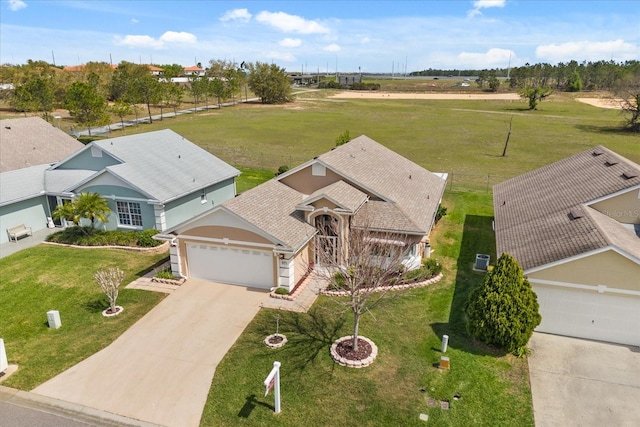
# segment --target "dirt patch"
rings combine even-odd
[[[483,94],[467,94],[435,93],[407,93],[375,92],[345,91],[330,96],[330,98],[355,99],[388,99],[392,100],[405,99],[446,100],[521,100],[520,95],[513,93]]]
[[[574,98],[578,101],[597,107],[601,108],[614,109],[622,109],[621,107],[622,99],[608,98]]]

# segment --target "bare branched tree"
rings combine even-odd
[[[111,313],[116,313],[116,301],[118,296],[119,288],[124,278],[124,272],[117,267],[111,267],[99,270],[93,275],[96,281],[109,300]]]
[[[317,270],[329,283],[330,288],[346,292],[347,298],[337,300],[345,306],[345,311],[351,311],[354,317],[352,347],[355,352],[358,348],[359,326],[361,315],[370,311],[384,301],[398,295],[399,291],[390,289],[390,286],[398,283],[404,270],[402,262],[416,242],[406,236],[375,230],[368,226],[352,227],[348,229],[339,225],[339,221],[325,214],[320,221],[316,221],[318,233],[315,239],[315,247]]]

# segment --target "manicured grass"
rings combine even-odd
[[[123,289],[128,283],[143,275],[151,266],[166,258],[167,254],[149,255],[120,250],[80,249],[47,245],[41,245],[21,251],[0,260],[0,311],[2,319],[0,323],[0,336],[4,339],[9,363],[19,365],[19,370],[4,382],[6,386],[29,390],[100,350],[105,347],[164,298],[164,294],[139,290]],[[100,312],[109,306],[107,300],[92,276],[100,267],[118,266],[126,273],[117,302],[125,308],[124,312],[116,317],[104,318]],[[59,310],[62,327],[56,330],[48,328],[46,312],[50,310]]]
[[[466,334],[462,317],[462,305],[470,289],[483,279],[482,273],[472,272],[476,252],[495,254],[491,228],[491,199],[489,195],[473,193],[449,193],[444,201],[450,212],[438,225],[433,235],[434,255],[445,265],[445,278],[436,285],[403,294],[362,319],[360,333],[376,342],[380,353],[372,366],[362,369],[343,368],[333,363],[329,354],[329,346],[336,338],[350,333],[350,316],[341,316],[343,307],[330,298],[321,297],[308,314],[282,313],[272,310],[261,310],[218,367],[201,422],[201,426],[270,425],[293,426],[306,425],[315,426],[356,424],[360,426],[400,425],[404,426],[425,425],[418,418],[420,413],[427,413],[434,426],[482,425],[521,426],[533,424],[526,360],[499,353],[471,340]],[[282,414],[273,415],[273,395],[264,398],[262,382],[270,370],[274,359],[282,362]],[[262,341],[265,336],[275,332],[276,315],[281,315],[280,330],[290,340],[282,349],[269,350]],[[450,338],[447,354],[451,359],[452,370],[443,372],[434,367],[440,357],[440,338],[447,333]],[[446,411],[428,406],[428,398],[451,401],[451,409]],[[452,399],[457,392],[463,397],[458,401]]]
[[[275,176],[275,171],[264,169],[241,167],[237,167],[241,171],[241,175],[236,179],[236,192],[239,194],[264,182],[271,179]]]

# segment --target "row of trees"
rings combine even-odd
[[[288,102],[291,98],[290,81],[285,70],[273,64],[257,63],[241,67],[233,61],[221,60],[211,60],[203,75],[188,75],[186,83],[178,83],[175,78],[183,75],[183,67],[176,64],[162,66],[162,73],[158,76],[152,74],[148,66],[123,61],[115,68],[106,63],[88,63],[78,72],[63,71],[43,61],[30,61],[25,65],[1,67],[0,80],[5,83],[12,83],[14,88],[1,94],[17,112],[42,112],[45,119],[49,120],[50,113],[57,108],[66,108],[78,124],[88,128],[105,125],[111,121],[111,115],[118,116],[123,123],[125,116],[138,113],[138,106],[144,106],[150,123],[152,119],[151,107],[160,108],[161,119],[164,108],[176,108],[181,105],[185,96],[191,96],[195,109],[200,104],[208,105],[212,97],[219,106],[226,100],[235,100],[244,88],[246,98],[248,88],[265,103]]]

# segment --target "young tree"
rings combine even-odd
[[[108,268],[98,270],[94,275],[96,281],[105,295],[106,295],[109,301],[110,313],[117,313],[118,309],[116,306],[116,302],[118,295],[120,286],[124,278],[124,272],[117,267],[110,267]]]
[[[617,97],[621,100],[620,103],[623,113],[628,116],[626,125],[628,129],[634,132],[640,132],[640,75],[629,74],[618,83],[615,93]]]
[[[359,228],[353,225],[343,238],[338,239],[339,231],[338,220],[327,215],[318,224],[318,234],[315,241],[315,251],[319,267],[318,271],[323,274],[330,287],[347,292],[346,301],[338,300],[353,314],[352,341],[352,349],[357,352],[358,344],[360,319],[363,314],[370,312],[385,300],[397,296],[399,291],[390,290],[390,285],[397,283],[403,270],[402,261],[412,245],[402,244],[406,236],[392,235],[388,233],[375,231],[362,220]]]
[[[54,110],[55,102],[55,82],[52,77],[48,76],[41,77],[39,76],[32,76],[23,84],[15,88],[13,97],[11,103],[18,111],[43,111],[45,120],[49,121],[49,113]]]
[[[528,280],[524,278],[522,269],[513,257],[504,253],[498,260],[493,270],[486,275],[482,284],[474,289],[470,294],[465,309],[468,319],[467,328],[471,335],[489,344],[497,346],[511,353],[525,347],[535,329],[541,322],[537,297]]]
[[[100,95],[95,87],[88,83],[82,82],[74,82],[66,93],[64,105],[76,122],[87,127],[89,131],[89,135],[91,135],[91,127],[104,125],[109,122],[109,117],[107,113],[108,107],[106,99]]]
[[[527,86],[518,92],[521,97],[528,100],[529,110],[537,110],[537,105],[545,98],[549,96],[553,93],[552,89],[548,87],[538,86]]]
[[[580,75],[577,70],[576,70],[572,72],[567,81],[567,90],[570,92],[578,92],[582,90],[583,83],[581,78]]]
[[[125,127],[124,124],[124,120],[123,120],[125,116],[133,113],[133,108],[128,104],[121,100],[117,100],[110,108],[109,106],[109,111],[114,114],[118,116],[121,120],[121,124],[123,131]]]
[[[291,83],[285,69],[281,68],[274,64],[257,62],[249,65],[250,74],[248,78],[248,87],[260,98],[262,103],[275,104],[290,102],[292,98],[291,91]]]

